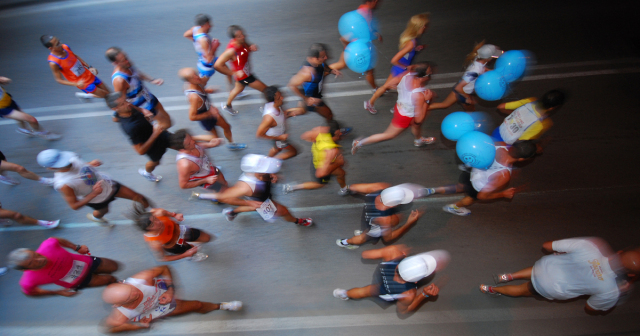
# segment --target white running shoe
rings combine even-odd
[[[347,248],[345,249],[353,250],[359,248],[359,246],[357,245],[350,244],[346,244],[346,245],[342,243],[342,239],[338,239],[337,238],[336,243],[339,247]]]
[[[333,296],[342,300],[349,300],[349,298],[347,295],[347,290],[338,288],[333,291]]]
[[[361,230],[354,230],[354,236],[358,236],[362,234],[364,232]]]
[[[0,276],[5,275],[8,271],[8,267],[0,267]]]
[[[434,143],[436,139],[434,137],[430,137],[424,138],[426,137],[422,137],[419,139],[415,139],[414,142],[414,146],[419,147],[423,147],[427,145],[432,144]]]
[[[448,204],[450,205],[445,205],[443,208],[444,211],[460,216],[467,216],[471,214],[471,211],[463,207],[458,207],[454,204]]]
[[[233,301],[229,302],[223,302],[220,304],[220,308],[221,310],[236,311],[240,310],[242,308],[243,304],[241,301]]]
[[[54,221],[45,221],[45,223],[41,226],[51,229],[53,229],[59,226],[60,222],[60,220],[56,220]]]
[[[17,185],[21,183],[21,182],[12,178],[0,174],[0,183],[3,183],[9,185]]]
[[[204,253],[200,252],[196,252],[191,256],[190,260],[194,262],[198,262],[206,260],[208,257],[208,255]]]
[[[237,213],[233,213],[233,208],[224,208],[222,212],[225,216],[226,220],[230,222],[234,220],[237,216],[238,215]]]
[[[356,153],[362,146],[360,143],[361,139],[356,139],[352,142],[352,146],[351,151],[352,155],[355,155]]]
[[[364,101],[364,108],[369,112],[372,114],[377,114],[377,111],[373,105],[371,105],[369,101]]]
[[[293,190],[290,184],[284,184],[282,189],[283,193],[283,194],[287,194],[291,192],[293,192]]]
[[[140,175],[147,179],[148,181],[155,182],[159,182],[162,178],[163,177],[159,175],[155,175],[152,173],[147,172],[144,168],[140,168],[138,171]]]
[[[233,109],[232,107],[228,107],[225,103],[221,103],[221,109],[230,114],[233,116],[237,115],[238,113],[238,111]]]
[[[35,136],[34,132],[32,130],[21,128],[17,128],[16,131],[18,133],[26,135],[31,137]]]
[[[108,227],[112,227],[116,225],[113,224],[110,224],[109,221],[103,218],[96,218],[92,213],[88,213],[86,217],[90,220],[99,224],[102,226]]]
[[[42,131],[40,132],[34,132],[34,136],[35,135],[50,141],[59,140],[61,137],[61,135],[47,131]]]
[[[346,188],[340,188],[338,194],[341,196],[345,196],[349,194],[350,194],[350,192],[349,185],[348,185],[346,186],[344,187]]]
[[[94,98],[95,97],[91,94],[80,92],[76,92],[75,95],[81,102],[85,102],[86,103],[90,102],[92,98]]]

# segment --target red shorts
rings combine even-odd
[[[405,129],[409,127],[414,118],[412,117],[407,117],[400,114],[396,105],[395,107],[394,105],[394,115],[392,121],[391,120],[392,125],[396,126],[396,127]]]

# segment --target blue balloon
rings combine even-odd
[[[345,64],[353,71],[359,73],[363,73],[375,67],[377,60],[377,55],[371,42],[367,40],[355,40],[347,45],[344,52]]]
[[[455,112],[446,116],[443,121],[441,125],[441,130],[444,137],[452,141],[456,141],[465,134],[469,132],[474,131],[475,126],[475,122],[471,115],[465,112]]]
[[[489,71],[479,76],[475,82],[475,93],[481,98],[487,101],[493,101],[501,99],[505,94],[507,87],[507,83],[498,70]]]
[[[344,14],[340,19],[338,24],[339,32],[342,37],[348,41],[352,41],[358,39],[371,40],[371,34],[369,25],[364,17],[356,11],[352,11]]]
[[[459,158],[466,164],[474,168],[487,169],[494,162],[496,151],[492,138],[485,134],[477,131],[473,131],[465,134],[459,139],[456,145],[456,152]]]
[[[496,62],[495,68],[500,70],[501,74],[507,82],[512,82],[520,78],[525,72],[526,67],[527,63],[527,59],[526,55],[522,51],[516,50],[510,50],[501,55]]]

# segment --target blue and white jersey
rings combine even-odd
[[[192,28],[193,44],[198,57],[197,69],[200,71],[201,77],[203,73],[209,76],[216,72],[213,67],[216,59],[215,57],[211,62],[207,62],[206,58],[204,56],[204,49],[203,51],[199,39],[205,38],[206,44],[211,47],[212,40],[210,36],[206,33],[200,33],[196,32],[202,27],[196,26]]]
[[[135,68],[131,67],[131,75],[118,71],[115,72],[112,76],[112,85],[116,78],[123,78],[129,85],[126,95],[126,100],[133,105],[139,107],[148,108],[142,105],[146,103],[151,103],[155,98],[144,86],[140,77]]]

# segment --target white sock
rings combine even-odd
[[[213,193],[209,193],[205,194],[200,194],[198,197],[198,199],[205,200],[217,200],[217,194]]]
[[[349,239],[342,239],[341,242],[341,244],[345,245],[349,245],[350,244],[346,241]]]
[[[363,139],[359,141],[358,146],[362,147],[361,146],[365,145],[366,142],[368,138],[363,138]]]
[[[37,224],[43,226],[48,226],[46,225],[50,222],[42,220],[37,220]]]

